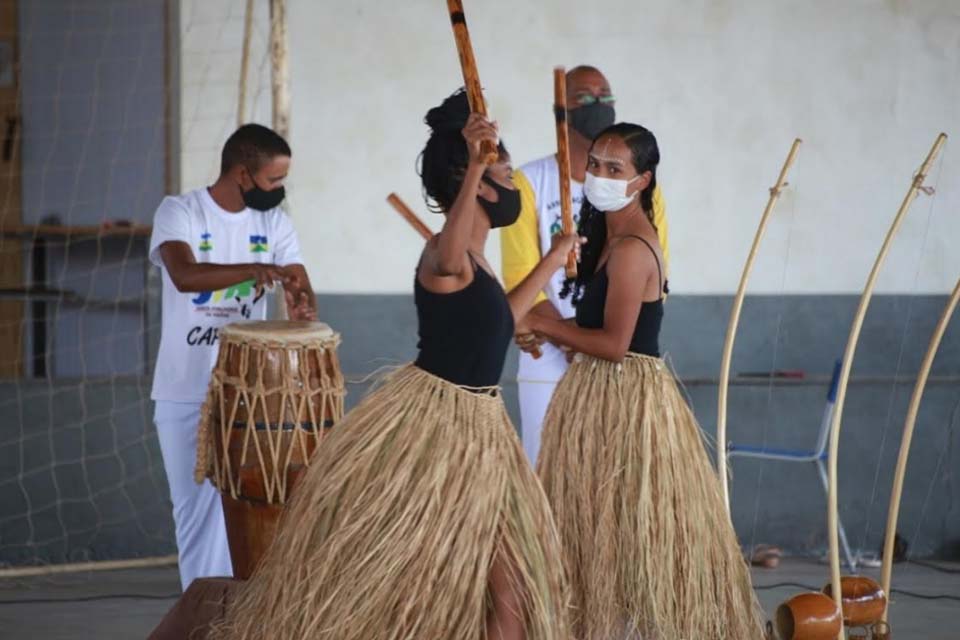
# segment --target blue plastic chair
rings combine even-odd
[[[828,457],[828,444],[842,362],[838,360],[835,364],[817,439],[813,449],[790,449],[729,443],[727,449],[728,460],[734,457],[742,457],[789,462],[814,463],[826,494],[828,490],[828,476],[825,463]],[[838,519],[839,535],[848,566],[852,572],[856,571],[856,560],[850,549],[842,521]]]

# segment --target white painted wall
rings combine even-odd
[[[790,182],[797,187],[784,195],[758,261],[750,292],[859,292],[894,213],[937,132],[942,130],[960,139],[960,4],[955,0],[809,0],[693,0],[578,2],[573,0],[467,1],[467,17],[489,102],[516,162],[548,154],[555,145],[550,107],[552,66],[591,63],[604,69],[618,98],[618,118],[642,123],[657,133],[663,157],[660,176],[668,203],[673,257],[671,280],[675,293],[732,293],[770,187],[794,136],[806,140]],[[383,201],[394,190],[425,215],[414,165],[427,134],[422,115],[462,83],[445,6],[438,0],[289,0],[294,160],[289,200],[315,287],[324,292],[408,292],[421,241]],[[204,185],[215,177],[219,148],[234,125],[244,1],[240,0],[181,0],[183,189]],[[880,282],[882,292],[946,292],[960,273],[960,151],[954,141],[929,181],[940,186],[936,198],[922,197],[903,226]],[[259,0],[252,84],[258,92],[252,118],[269,124],[269,70],[263,48],[267,33],[266,0]],[[492,237],[487,255],[498,262],[498,241]]]

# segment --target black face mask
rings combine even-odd
[[[285,188],[281,187],[268,191],[262,189],[254,183],[254,187],[247,191],[242,191],[242,198],[246,207],[260,211],[267,211],[277,207],[285,199]]]
[[[484,175],[481,179],[497,192],[498,199],[495,203],[478,196],[479,202],[488,216],[492,228],[499,228],[512,225],[518,219],[521,209],[521,202],[519,190],[506,188]]]
[[[571,127],[589,140],[593,140],[605,129],[615,123],[615,112],[614,107],[600,102],[572,109],[568,113],[568,120]]]

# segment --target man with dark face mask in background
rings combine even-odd
[[[218,329],[229,323],[266,319],[265,287],[277,282],[283,283],[289,317],[293,320],[313,320],[316,316],[314,296],[302,262],[295,230],[280,205],[285,196],[284,184],[291,161],[291,149],[282,137],[267,127],[251,124],[240,127],[226,142],[222,151],[220,176],[212,186],[165,198],[156,211],[148,258],[161,269],[163,282],[161,339],[151,396],[155,403],[155,422],[172,501],[182,587],[186,589],[195,577],[233,575],[219,492],[208,482],[198,485],[193,480],[200,413],[218,351]]]
[[[551,237],[561,230],[558,166],[555,153],[523,165],[513,176],[521,196],[522,208],[518,221],[501,232],[502,268],[505,285],[508,291],[524,279],[550,248]],[[571,187],[574,217],[576,222],[581,207],[588,154],[593,139],[602,131],[615,122],[615,100],[608,81],[598,69],[590,66],[578,66],[568,72],[566,77],[571,169],[572,176]],[[531,462],[535,463],[539,451],[541,424],[554,389],[567,367],[566,355],[551,343],[541,344],[542,356],[537,360],[527,353],[521,353],[518,374],[518,385],[523,446]],[[553,276],[531,312],[555,318],[573,318],[574,311],[569,299],[559,298],[564,275],[562,269]],[[653,196],[654,216],[664,260],[668,260],[667,225],[664,202],[658,185]]]

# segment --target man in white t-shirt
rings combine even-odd
[[[521,213],[517,222],[501,231],[502,271],[506,288],[510,290],[522,281],[550,249],[552,236],[561,231],[558,163],[555,153],[525,164],[512,175],[521,196]],[[571,190],[574,218],[578,219],[581,205],[588,153],[592,142],[603,130],[615,122],[615,100],[606,77],[596,68],[582,65],[570,70],[566,78],[571,170]],[[518,381],[522,441],[531,463],[535,463],[539,451],[542,422],[554,389],[567,367],[566,355],[554,345],[546,343],[541,345],[542,356],[537,360],[527,353],[520,353]],[[560,269],[549,282],[531,312],[558,318],[573,318],[575,314],[569,298],[559,298],[565,274]],[[668,260],[667,223],[662,195],[658,185],[653,194],[654,216],[664,260]]]
[[[208,481],[198,486],[193,479],[200,412],[217,354],[219,329],[229,323],[266,319],[265,287],[277,282],[283,283],[290,319],[315,320],[315,298],[302,261],[295,231],[287,215],[279,207],[285,196],[284,186],[291,160],[291,151],[285,139],[267,127],[251,124],[240,127],[226,142],[222,151],[220,176],[212,186],[163,199],[155,214],[149,259],[162,270],[162,332],[151,397],[155,402],[155,420],[173,507],[182,588],[186,589],[196,577],[233,575],[219,492]]]

